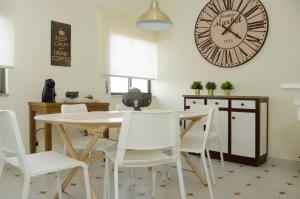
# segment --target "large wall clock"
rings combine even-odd
[[[207,3],[200,13],[196,21],[194,34],[196,45],[201,55],[209,62],[217,66],[228,68],[238,66],[245,63],[254,57],[261,49],[267,37],[269,24],[268,21],[268,15],[262,3],[258,0],[212,0]]]

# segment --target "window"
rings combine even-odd
[[[0,68],[0,95],[6,95],[8,94],[7,87],[7,69],[3,68]]]
[[[141,90],[141,92],[146,93],[151,93],[151,80],[133,78],[129,77],[110,77],[110,86],[111,94],[114,95],[119,95],[128,92],[129,89],[133,87]]]
[[[144,93],[151,93],[151,80],[156,79],[157,77],[157,44],[155,40],[131,37],[125,35],[111,34],[109,38],[109,51],[108,62],[105,74],[110,76],[110,93],[113,95],[119,95],[127,92],[132,87],[140,89]]]

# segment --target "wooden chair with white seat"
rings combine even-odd
[[[88,112],[87,107],[85,104],[63,104],[61,107],[61,112],[64,113],[75,113]],[[92,135],[91,136],[89,132],[88,133],[87,135],[83,135],[77,138],[72,139],[71,142],[74,148],[80,150],[84,150],[89,142]],[[117,143],[116,142],[108,139],[102,138],[98,140],[98,141],[93,149],[93,151],[105,152],[104,151],[104,149],[113,145]],[[66,148],[66,144],[64,144],[64,152],[62,153],[66,154],[67,150]]]
[[[210,134],[211,132],[214,115],[216,109],[214,108],[210,108],[208,112],[206,123],[205,130],[202,136],[195,135],[193,132],[198,133],[199,129],[197,126],[192,127],[191,132],[182,138],[180,150],[187,155],[187,153],[200,153],[201,157],[208,186],[209,190],[210,198],[214,199],[211,180],[210,175],[208,170],[208,166],[206,160],[205,154],[207,151],[208,140],[210,139]],[[213,171],[212,166],[210,166],[212,174],[213,175],[214,175]],[[209,152],[208,154],[207,152],[209,163],[210,161]],[[203,113],[202,112],[198,110],[199,113]],[[196,129],[196,131],[193,130]]]
[[[24,182],[23,186],[21,199],[29,199],[30,178],[54,172],[58,173],[57,174],[57,183],[58,195],[60,199],[62,199],[62,192],[61,187],[60,176],[59,171],[79,167],[81,167],[83,171],[84,181],[86,193],[86,198],[91,199],[91,192],[90,188],[88,170],[88,166],[83,162],[73,159],[52,151],[30,154],[26,155],[15,113],[12,111],[6,111],[0,110],[0,124],[1,128],[0,133],[0,180],[2,174],[5,163],[8,163],[17,168],[24,174]]]
[[[111,161],[114,165],[114,185],[115,199],[119,198],[118,172],[120,167],[128,167],[132,168],[143,167],[153,167],[168,163],[176,163],[179,181],[181,197],[182,199],[186,199],[182,171],[179,148],[180,138],[179,117],[177,112],[156,111],[146,112],[137,112],[129,111],[124,113],[122,125],[118,145],[114,147],[106,149],[106,155],[107,159],[105,167],[104,188],[104,199],[110,199],[110,171],[109,166]],[[155,169],[152,169],[152,197],[156,198],[156,193],[155,189],[156,185],[156,174]],[[171,153],[165,153],[166,148]]]

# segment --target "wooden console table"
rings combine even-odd
[[[60,113],[61,111],[61,105],[66,103],[50,103],[34,102],[30,102],[28,103],[29,107],[29,122],[30,144],[30,153],[36,153],[36,123],[34,119],[34,117],[37,113],[42,114]],[[91,102],[83,102],[82,103],[87,105],[88,111],[108,111],[109,107],[109,103]],[[52,134],[51,130],[52,125],[48,123],[44,123],[45,133],[45,150],[48,151],[52,150]],[[77,104],[82,102],[76,102],[71,104]]]

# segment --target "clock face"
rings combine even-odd
[[[228,68],[238,66],[252,59],[259,51],[263,45],[267,36],[268,30],[268,18],[267,13],[262,3],[258,0],[212,0],[202,9],[196,22],[194,36],[197,47],[201,55],[209,62],[217,66]]]

